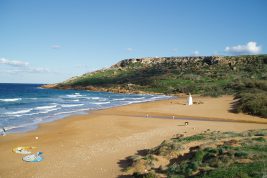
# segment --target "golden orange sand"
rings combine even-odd
[[[165,139],[171,138],[174,134],[181,133],[188,135],[199,133],[208,129],[212,131],[216,130],[223,131],[235,131],[239,132],[245,130],[267,128],[267,120],[262,118],[241,114],[229,113],[233,99],[232,95],[218,98],[200,97],[193,97],[194,101],[200,101],[204,104],[189,106],[185,106],[186,98],[184,97],[170,100],[166,100],[130,105],[92,112],[86,115],[73,116],[68,118],[45,124],[41,124],[37,130],[26,133],[18,134],[11,134],[4,137],[0,137],[0,178],[18,178],[33,177],[48,178],[53,177],[57,178],[62,177],[66,178],[77,177],[96,178],[101,177],[105,178],[116,177],[123,174],[121,170],[123,163],[126,157],[134,154],[139,150],[150,148],[159,144]],[[44,159],[41,163],[27,163],[22,161],[22,155],[16,154],[12,152],[12,148],[17,146],[39,146],[35,151],[42,151]],[[189,121],[189,126],[184,126],[184,121]],[[189,118],[194,118],[194,120],[189,120]],[[202,117],[202,121],[197,119]],[[37,141],[35,137],[39,138]]]

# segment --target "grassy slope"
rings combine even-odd
[[[149,64],[138,62],[130,62],[124,61],[113,67],[103,70],[97,71],[93,73],[84,74],[84,75],[57,85],[57,88],[65,88],[88,89],[121,92],[146,92],[170,94],[183,93],[189,93],[213,96],[218,96],[224,94],[236,94],[236,97],[241,99],[236,110],[238,112],[242,111],[251,114],[267,117],[267,62],[267,55],[256,55],[252,56],[222,57],[207,57],[200,60],[194,60],[198,57],[191,59],[168,58],[160,63],[155,62]],[[220,58],[224,60],[216,60]],[[255,92],[257,96],[253,96]]]
[[[146,154],[142,156],[136,156],[129,157],[130,165],[125,171],[137,178],[154,178],[158,177],[181,178],[214,178],[221,177],[219,178],[241,177],[245,178],[260,177],[267,174],[266,170],[267,160],[267,142],[266,140],[267,130],[255,130],[241,133],[225,132],[226,133],[214,132],[207,132],[187,137],[183,137],[179,136],[170,140],[165,141],[155,148],[148,150]],[[185,151],[187,146],[192,145],[188,151]]]

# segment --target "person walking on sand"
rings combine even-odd
[[[190,105],[188,106],[193,105],[193,100],[190,92],[189,95],[187,102],[187,105]]]

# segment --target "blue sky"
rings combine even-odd
[[[0,0],[0,82],[37,83],[50,83],[59,82],[80,74],[112,65],[122,59],[137,57],[207,55],[215,55],[261,54],[267,52],[267,0],[261,0],[161,0],[83,0],[24,0]]]

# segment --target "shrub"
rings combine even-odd
[[[187,137],[186,137],[175,139],[176,141],[185,142],[189,142],[201,140],[205,138],[204,135],[200,134],[199,135],[195,135]]]
[[[236,110],[238,112],[242,111],[243,112],[254,115],[262,116],[263,117],[267,117],[267,92],[263,91],[262,92],[254,93],[256,92],[250,93],[241,93],[237,95],[238,100],[239,98],[238,104]]]
[[[196,171],[198,168],[198,163],[196,162],[189,162],[188,167],[190,169],[193,171]]]
[[[144,174],[138,172],[134,172],[136,173],[133,173],[133,177],[136,178],[157,178],[156,174],[155,174],[151,172]]]
[[[235,164],[226,168],[225,167],[213,170],[208,172],[204,175],[196,176],[199,178],[241,178],[248,178],[246,177],[255,178],[262,178],[265,173],[266,175],[265,168],[265,164],[261,162],[254,162],[256,163],[242,164]]]
[[[193,160],[199,162],[197,163],[201,163],[203,159],[204,155],[205,157],[205,152],[201,150],[197,151],[194,155]]]
[[[248,156],[248,153],[241,151],[237,152],[233,155],[236,157],[240,157],[244,158]]]
[[[259,142],[265,142],[266,140],[266,139],[262,137],[257,137],[259,138],[253,138],[251,139]]]

